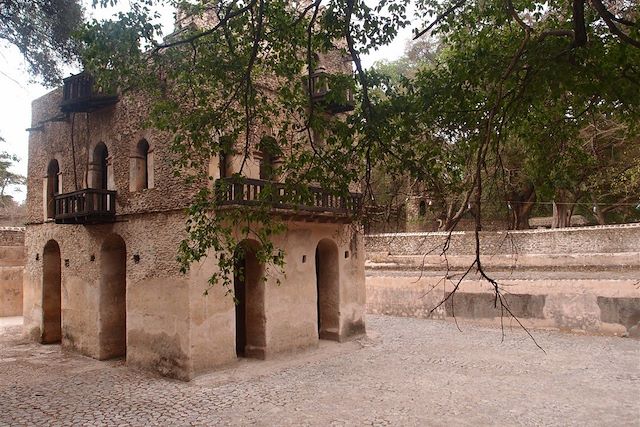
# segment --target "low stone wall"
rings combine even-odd
[[[484,232],[480,233],[481,252],[488,255],[543,254],[600,254],[640,252],[640,223],[620,225],[580,227],[553,229]],[[439,254],[450,233],[444,232],[433,232],[429,233],[400,233],[378,234],[366,236],[365,245],[368,253],[382,253],[390,255],[412,255]],[[451,233],[449,247],[447,251],[448,255],[470,255],[475,253],[475,233],[471,231],[459,231]]]
[[[640,338],[640,224],[507,232],[482,232],[481,237],[482,264],[498,282],[507,307],[528,328],[551,328],[578,332],[622,335]],[[448,233],[405,233],[367,236],[367,308],[370,313],[404,316],[469,319],[497,324],[503,321],[518,327],[507,311],[495,306],[495,293],[491,285],[472,273],[461,281],[454,297],[447,299],[463,273],[475,260],[475,237],[473,232],[453,232],[446,258],[440,254]]]
[[[499,280],[506,305],[515,317],[527,328],[548,328],[579,332],[627,336],[640,338],[640,285],[636,280],[560,279],[543,279],[539,280]],[[491,323],[518,326],[516,321],[498,305],[494,306],[494,291],[486,281],[474,279],[463,281],[455,295],[437,308],[438,304],[451,294],[456,282],[433,276],[420,277],[420,272],[410,275],[380,274],[367,274],[367,308],[369,313],[414,317],[445,319],[453,317]]]
[[[13,316],[21,316],[23,312],[23,274],[25,258],[24,249],[24,228],[18,227],[2,227],[0,230],[0,317]]]

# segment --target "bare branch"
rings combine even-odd
[[[611,14],[606,8],[600,0],[590,0],[593,7],[604,21],[612,33],[618,36],[622,41],[635,47],[640,49],[640,41],[632,38],[617,27],[613,21],[610,16]]]
[[[413,41],[419,38],[428,32],[457,9],[463,5],[467,0],[459,0],[441,14],[437,16],[435,20],[424,29],[416,33],[417,34],[413,37]]]
[[[256,4],[258,0],[251,0],[247,5],[234,11],[233,7],[238,2],[234,2],[227,7],[227,11],[223,17],[218,23],[208,30],[199,32],[183,39],[168,43],[161,44],[155,47],[154,53],[167,48],[185,44],[189,44],[201,38],[214,33],[227,24],[230,20],[251,10]]]

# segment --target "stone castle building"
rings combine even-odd
[[[267,358],[275,354],[317,346],[319,338],[342,341],[364,333],[365,288],[363,238],[353,231],[349,210],[328,205],[296,207],[295,215],[286,216],[287,232],[274,238],[275,247],[285,250],[285,274],[266,274],[254,253],[259,242],[247,240],[240,243],[245,249],[245,274],[233,280],[238,304],[218,285],[204,295],[209,277],[218,269],[213,254],[181,275],[176,258],[179,244],[185,236],[186,209],[195,190],[173,175],[168,135],[142,126],[148,112],[143,98],[135,96],[105,96],[91,91],[91,79],[82,74],[65,79],[65,86],[34,101],[29,147],[25,272],[24,277],[24,323],[29,336],[43,343],[61,342],[64,347],[97,359],[126,357],[127,364],[148,368],[174,378],[189,379],[198,373],[246,357]],[[225,202],[227,208],[244,202],[248,194],[266,183],[261,173],[265,157],[255,150],[243,181],[232,186],[236,194]],[[215,183],[239,170],[240,159],[211,159],[210,173]]]

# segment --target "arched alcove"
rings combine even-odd
[[[236,321],[236,353],[238,357],[264,357],[264,350],[266,346],[266,328],[264,282],[263,278],[264,268],[256,256],[259,246],[258,242],[251,240],[244,240],[237,247],[234,254],[235,265],[234,274],[234,294],[236,301],[235,317]]]
[[[43,329],[41,338],[41,342],[45,344],[61,342],[62,332],[62,302],[61,279],[61,256],[59,244],[54,240],[49,240],[46,244],[43,251],[42,282],[42,299],[43,321]]]
[[[99,328],[100,358],[105,359],[126,356],[126,245],[122,237],[114,234],[107,237],[101,246],[100,259]]]
[[[316,269],[317,297],[317,311],[318,333],[320,339],[325,339],[338,340],[339,334],[339,261],[338,248],[335,242],[330,239],[321,239],[317,246],[315,255]]]

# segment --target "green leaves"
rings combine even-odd
[[[272,214],[268,189],[252,209],[218,209],[212,166],[229,157],[230,174],[246,175],[263,154],[276,159],[267,174],[283,181],[285,202],[295,205],[312,201],[309,186],[319,186],[335,195],[348,195],[350,189],[361,185],[370,192],[372,171],[420,183],[451,227],[470,210],[480,216],[481,203],[503,204],[511,189],[500,183],[502,164],[524,172],[516,185],[529,190],[534,183],[539,196],[552,197],[558,189],[589,191],[585,173],[603,164],[588,151],[582,131],[593,122],[619,123],[629,136],[638,130],[639,117],[640,51],[620,42],[591,8],[585,16],[588,43],[578,46],[573,38],[574,22],[570,5],[559,0],[542,4],[527,0],[508,2],[502,0],[464,1],[419,0],[413,27],[421,31],[433,23],[431,37],[416,45],[405,60],[363,71],[359,56],[389,42],[408,24],[407,1],[330,0],[298,4],[283,0],[217,0],[209,2],[166,2],[179,7],[181,19],[175,32],[160,42],[150,1],[133,2],[132,10],[111,21],[89,23],[81,33],[83,62],[105,84],[109,82],[142,98],[149,109],[149,125],[165,131],[172,140],[176,171],[195,191],[188,210],[187,238],[180,247],[180,261],[185,271],[194,263],[214,254],[220,271],[209,282],[229,285],[238,243],[248,239],[259,242],[261,260],[282,269],[284,257],[272,238],[285,229],[284,221]],[[348,91],[355,92],[358,106],[351,115],[331,115],[325,106],[344,102]],[[326,70],[321,101],[310,92],[309,79],[320,66]],[[627,188],[633,174],[625,171],[616,178],[616,186]],[[632,18],[638,7],[628,6],[617,15]],[[380,185],[396,191],[405,185],[387,181]],[[352,77],[352,59],[357,69],[356,78]]]
[[[4,199],[6,190],[10,187],[17,186],[22,186],[26,184],[26,177],[12,172],[9,170],[14,164],[20,160],[17,156],[4,151],[0,151],[0,204],[4,205],[5,201]],[[0,142],[4,144],[5,140],[0,136]]]
[[[75,30],[81,25],[83,18],[83,9],[79,0],[14,0],[2,2],[0,6],[0,41],[16,46],[25,59],[29,71],[33,76],[42,80],[44,84],[52,86],[61,82],[62,64],[76,61],[77,48],[72,37]]]

